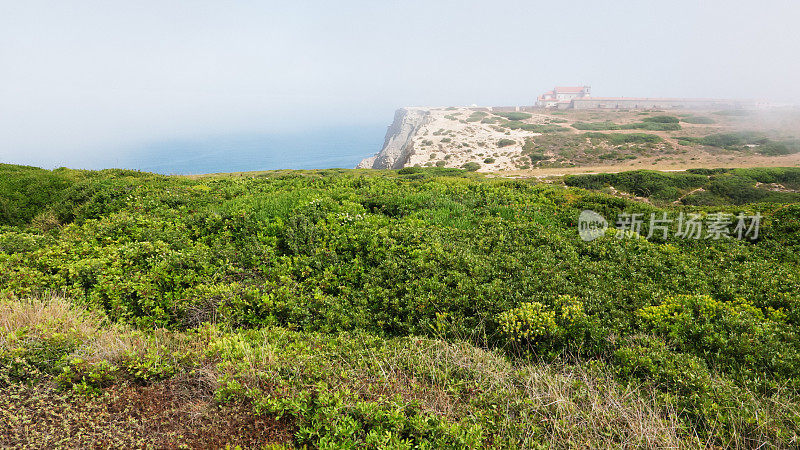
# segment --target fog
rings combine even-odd
[[[407,105],[528,105],[553,85],[590,84],[594,95],[702,97],[761,99],[777,103],[799,103],[800,5],[792,1],[614,1],[546,2],[520,1],[415,1],[393,2],[359,1],[320,2],[104,1],[58,2],[1,0],[0,5],[0,162],[78,166],[93,158],[120,155],[161,142],[252,134],[295,133],[339,126],[387,126],[395,108]]]

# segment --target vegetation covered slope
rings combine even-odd
[[[563,178],[566,185],[588,189],[599,190],[609,187],[657,202],[677,202],[689,205],[719,206],[730,205],[743,205],[753,203],[791,203],[800,201],[800,168],[750,168],[748,169],[689,169],[684,172],[673,172],[669,173],[641,170],[618,173],[570,175]]]
[[[796,329],[800,316],[800,205],[792,203],[748,203],[715,207],[655,206],[589,191],[514,180],[489,179],[455,170],[277,172],[257,177],[174,178],[127,171],[76,172],[0,166],[0,184],[24,185],[58,177],[45,202],[23,196],[5,197],[0,236],[0,321],[0,383],[16,412],[2,433],[10,446],[24,441],[19,423],[43,411],[34,407],[48,389],[60,389],[66,406],[82,395],[100,402],[176,382],[201,400],[195,415],[225,430],[214,410],[219,405],[269,424],[276,432],[262,438],[229,434],[228,443],[326,447],[497,446],[625,447],[664,446],[794,447],[798,440],[800,349]],[[622,212],[677,213],[679,208],[697,212],[760,212],[764,217],[758,240],[618,239],[612,234],[584,243],[577,234],[578,212],[589,208],[611,218]],[[150,445],[219,444],[219,437],[176,434]],[[80,434],[82,442],[107,442],[104,437]],[[64,428],[36,429],[55,439]],[[160,411],[178,422],[186,416]]]

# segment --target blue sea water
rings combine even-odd
[[[385,125],[339,127],[284,133],[229,135],[210,138],[156,142],[113,155],[92,161],[89,168],[95,169],[111,167],[133,169],[164,174],[192,174],[287,169],[353,168],[362,159],[378,152],[381,148],[386,130]]]

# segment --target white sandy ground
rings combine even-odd
[[[412,139],[414,151],[405,166],[423,166],[427,163],[435,163],[440,160],[445,160],[445,167],[459,167],[468,162],[475,162],[481,165],[480,172],[491,172],[517,169],[517,165],[512,162],[513,158],[520,157],[525,138],[538,136],[539,133],[521,130],[511,130],[507,132],[501,132],[492,128],[492,124],[484,124],[479,121],[463,123],[474,111],[467,108],[431,108],[428,123],[420,128]],[[535,114],[524,122],[529,123],[545,124],[552,116],[541,114]],[[498,142],[502,139],[514,140],[515,144],[499,148]],[[494,163],[484,163],[485,158],[495,158]],[[454,116],[459,120],[452,120],[446,116]]]

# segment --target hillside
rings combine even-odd
[[[0,446],[140,447],[395,448],[796,448],[800,439],[800,220],[799,169],[741,169],[669,174],[641,171],[600,176],[569,177],[550,184],[493,177],[458,169],[280,171],[226,176],[174,177],[122,170],[82,171],[0,165]],[[626,213],[658,217],[684,213],[708,222],[719,215],[761,215],[758,236],[695,239],[630,232],[612,219]],[[608,218],[610,228],[589,242],[579,235],[579,216],[586,209]]]
[[[462,168],[484,172],[504,172],[508,175],[541,175],[588,171],[618,171],[636,169],[669,169],[774,166],[796,166],[800,164],[800,113],[794,110],[746,111],[739,110],[725,111],[673,110],[669,111],[607,110],[569,110],[559,111],[529,108],[519,111],[514,108],[448,108],[404,108],[399,110],[387,132],[383,148],[378,154],[361,162],[358,168],[397,169],[405,167],[439,167]]]

